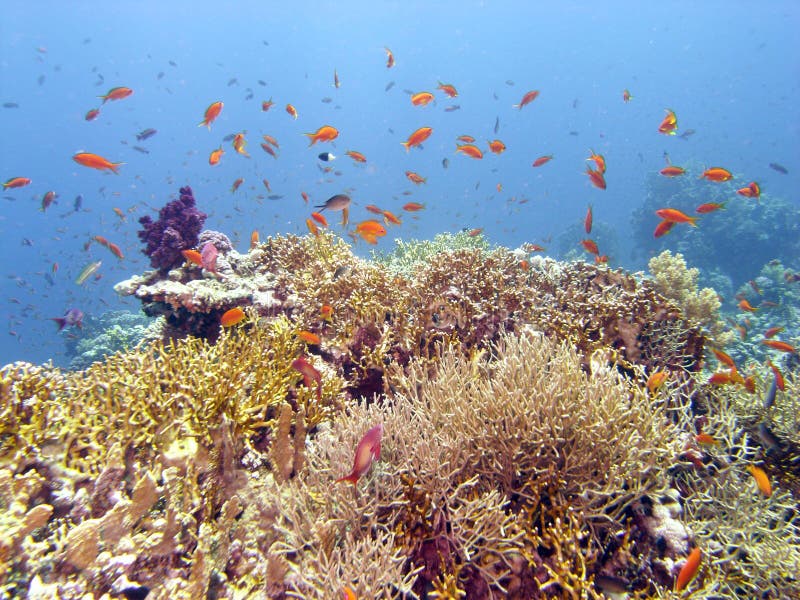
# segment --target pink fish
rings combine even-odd
[[[207,242],[201,250],[201,264],[202,268],[216,274],[216,263],[219,252],[212,242]]]
[[[353,468],[350,474],[336,480],[336,482],[348,481],[356,485],[360,477],[366,474],[375,460],[380,460],[381,442],[383,431],[383,424],[378,424],[367,431],[358,444],[355,453]]]
[[[291,366],[302,374],[304,381],[304,385],[311,387],[312,382],[316,382],[317,386],[317,398],[321,403],[322,395],[322,380],[320,372],[304,357],[300,356],[292,362]]]
[[[77,326],[78,328],[82,328],[82,319],[84,315],[82,311],[76,308],[72,308],[67,310],[64,316],[50,319],[57,323],[60,331],[69,326]]]

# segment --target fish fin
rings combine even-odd
[[[58,324],[59,328],[58,331],[61,331],[66,325],[66,319],[64,318],[59,317],[49,319],[54,321]]]

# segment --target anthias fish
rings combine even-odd
[[[378,424],[367,431],[357,445],[354,458],[353,468],[349,474],[336,480],[336,483],[346,481],[356,485],[359,479],[369,471],[373,462],[380,459],[381,447],[381,442],[384,429],[382,424]]]

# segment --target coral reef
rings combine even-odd
[[[125,311],[108,311],[98,316],[89,315],[84,320],[82,329],[72,331],[66,339],[67,353],[71,358],[69,367],[74,370],[84,369],[109,355],[130,349],[143,341],[153,341],[162,337],[162,324],[142,314]]]
[[[678,253],[674,255],[668,250],[664,250],[661,254],[651,259],[648,264],[654,287],[660,294],[676,303],[686,317],[695,321],[705,328],[716,345],[720,347],[725,346],[733,340],[733,335],[728,331],[720,316],[721,301],[716,291],[711,288],[698,289],[699,270],[695,268],[688,268],[682,254]]]
[[[191,188],[187,186],[179,189],[179,198],[168,203],[160,209],[158,220],[154,221],[147,215],[140,218],[139,222],[144,227],[138,233],[138,237],[146,246],[143,252],[150,258],[151,266],[160,270],[167,270],[183,262],[181,251],[194,248],[198,242],[198,237],[206,218],[206,214],[197,210],[195,201]]]
[[[730,599],[758,589],[771,598],[797,595],[798,483],[798,379],[791,373],[772,407],[763,406],[767,370],[759,364],[753,395],[740,386],[713,387],[699,374],[706,337],[694,317],[716,310],[697,293],[697,277],[678,257],[662,256],[656,268],[666,279],[652,281],[587,263],[562,263],[518,249],[475,247],[420,246],[385,262],[358,260],[344,240],[324,230],[317,236],[276,236],[240,255],[215,231],[202,235],[218,252],[215,272],[189,263],[131,278],[116,289],[140,297],[148,313],[165,315],[165,339],[111,354],[78,373],[20,363],[0,369],[0,588],[5,596],[195,598],[336,598],[349,586],[361,598],[496,598],[668,596],[689,549],[702,546],[705,558],[690,591]],[[356,485],[333,483],[349,471],[358,440],[378,422],[385,428],[381,457]],[[758,494],[745,468],[762,464],[775,489],[769,499]],[[321,395],[292,365],[300,355],[321,375]],[[220,314],[236,305],[244,308],[246,319],[227,329],[220,326]],[[644,384],[654,370],[668,371],[667,382],[656,391]],[[701,446],[694,433],[712,434],[714,443]],[[758,510],[757,518],[745,520],[741,509]],[[778,559],[786,568],[769,568]]]
[[[760,362],[775,352],[771,352],[760,343],[768,329],[778,327],[782,329],[777,337],[784,339],[800,339],[800,282],[794,280],[791,271],[787,270],[780,261],[774,260],[763,266],[758,276],[738,289],[734,301],[746,300],[756,310],[752,311],[743,311],[740,307],[728,312],[730,322],[738,332],[733,343],[728,349],[731,355],[742,361],[750,359]],[[785,366],[797,369],[800,365],[796,358],[787,355],[783,361]],[[774,362],[781,360],[773,356]]]
[[[631,229],[635,247],[644,255],[655,255],[668,247],[683,254],[687,262],[700,269],[702,282],[706,285],[705,274],[717,269],[730,278],[736,288],[756,276],[763,265],[774,259],[799,268],[796,262],[800,252],[800,208],[784,199],[772,196],[767,189],[757,201],[736,195],[736,189],[741,186],[741,182],[712,183],[689,176],[668,178],[657,174],[649,174],[646,180],[647,191],[641,207],[632,214]],[[658,220],[653,212],[664,207],[673,207],[694,215],[696,206],[709,202],[725,203],[725,209],[701,216],[697,227],[677,227],[668,235],[654,239],[653,232]],[[701,165],[686,165],[697,171],[702,171]]]
[[[394,239],[395,247],[389,252],[372,251],[371,256],[374,261],[386,267],[390,272],[408,277],[412,274],[415,268],[429,261],[431,257],[439,253],[472,248],[489,251],[489,244],[483,234],[470,235],[468,231],[462,231],[454,234],[445,232],[435,235],[433,240],[420,240],[414,239],[408,240]]]

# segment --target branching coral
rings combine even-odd
[[[411,570],[421,569],[414,590],[420,595],[427,581],[443,590],[453,582],[457,588],[480,597],[504,592],[514,599],[545,596],[542,584],[551,579],[545,565],[562,574],[569,564],[583,564],[588,576],[580,581],[564,579],[550,585],[564,593],[567,583],[577,590],[593,588],[589,575],[596,567],[598,547],[591,548],[644,490],[651,486],[678,448],[677,435],[661,408],[607,367],[587,376],[576,353],[532,333],[503,338],[490,359],[475,363],[458,352],[444,352],[431,379],[425,362],[412,362],[408,374],[394,380],[399,397],[385,405],[351,406],[350,415],[330,434],[319,434],[308,456],[309,469],[280,494],[284,518],[271,552],[282,554],[292,567],[286,582],[312,596],[323,576],[328,589],[352,584],[349,579],[335,579],[323,557],[331,543],[341,552],[339,565],[350,564],[349,554],[358,550],[356,540],[377,537],[387,543],[401,542]],[[376,421],[385,424],[384,454],[367,489],[354,498],[350,488],[327,486],[346,463],[359,436]],[[567,505],[572,518],[593,535],[575,537],[574,526],[550,528]],[[559,543],[559,565],[540,546],[546,531],[550,546]],[[380,577],[366,595],[380,594],[386,580]],[[335,532],[334,538],[320,537],[322,523]]]
[[[721,305],[717,292],[710,288],[698,289],[697,284],[700,271],[696,268],[688,268],[682,254],[678,253],[674,255],[667,249],[649,261],[649,267],[655,289],[665,297],[675,302],[687,318],[695,320],[709,331],[711,339],[720,347],[732,341],[732,335],[725,331],[725,325],[721,322],[719,312]]]
[[[428,262],[437,254],[453,252],[462,249],[479,249],[487,252],[490,246],[482,234],[471,236],[467,231],[462,231],[455,234],[447,233],[442,233],[435,235],[433,240],[409,240],[395,239],[395,246],[390,252],[373,252],[372,257],[375,262],[387,269],[392,273],[402,275],[406,277],[410,276],[417,267]]]

